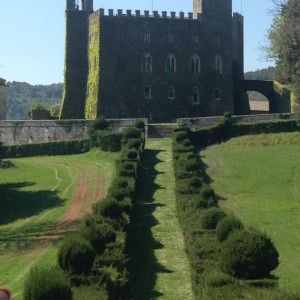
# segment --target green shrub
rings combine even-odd
[[[230,276],[219,271],[214,271],[206,275],[205,282],[207,286],[214,288],[216,288],[233,283],[233,278]]]
[[[216,205],[215,201],[208,200],[204,199],[202,195],[198,194],[194,196],[193,196],[191,200],[191,206],[196,209],[205,209],[209,208],[216,207]]]
[[[116,233],[114,232],[113,231],[111,227],[107,226],[107,224],[101,224],[93,223],[88,226],[85,226],[83,230],[82,231],[82,235],[85,239],[89,241],[93,248],[96,253],[99,254],[103,253],[104,249],[107,244],[116,240]]]
[[[178,143],[182,143],[184,140],[189,139],[189,136],[187,132],[185,131],[176,131],[178,132],[174,132],[173,135],[173,139]]]
[[[104,130],[102,131],[98,131],[97,138],[98,145],[101,150],[111,152],[117,152],[121,150],[121,144],[122,134],[112,131],[108,130]]]
[[[220,259],[221,263],[221,267],[224,272],[232,275],[238,278],[249,279],[258,279],[270,277],[270,272],[276,268],[279,264],[279,255],[273,243],[266,235],[253,230],[249,231],[242,230],[238,230],[229,235],[228,239],[222,244],[221,255]]]
[[[186,162],[184,167],[185,169],[185,171],[190,172],[194,172],[199,170],[199,165],[197,161],[195,160],[189,160],[187,161]]]
[[[191,142],[190,139],[185,139],[182,141],[182,145],[185,147],[187,147],[191,146]]]
[[[123,176],[136,177],[136,166],[134,162],[124,161],[125,162],[120,162],[118,165],[118,171],[120,176]]]
[[[109,126],[109,122],[102,116],[99,117],[93,122],[92,127],[93,129],[98,130],[104,130],[108,128]]]
[[[125,197],[130,196],[130,192],[127,189],[115,187],[111,187],[109,191],[109,197],[112,198],[113,198],[119,201],[123,200]]]
[[[127,144],[127,148],[130,149],[140,149],[141,145],[141,139],[139,138],[132,138],[128,140]]]
[[[50,268],[40,267],[31,269],[25,281],[24,290],[23,294],[24,300],[55,300],[59,299],[66,300],[72,300],[72,295],[71,286],[69,282],[66,278],[64,273],[61,269],[57,268]]]
[[[218,223],[221,219],[225,217],[225,214],[219,209],[214,207],[206,210],[201,219],[201,225],[203,229],[208,229],[206,230],[212,229],[216,229],[216,227]]]
[[[134,126],[140,130],[140,131],[144,132],[145,130],[145,124],[143,120],[141,119],[137,119],[135,122]]]
[[[96,205],[94,209],[96,214],[99,214],[103,216],[104,217],[114,218],[118,218],[121,217],[122,213],[122,205],[116,200],[112,198],[106,198],[100,202]]]
[[[85,274],[89,273],[93,265],[96,256],[94,251],[90,243],[84,239],[78,236],[74,236],[65,240],[59,249],[58,254],[58,262],[60,267],[64,270],[71,274]]]
[[[226,217],[221,220],[220,221],[217,226],[216,228],[216,232],[218,240],[222,242],[223,241],[224,241],[228,238],[229,234],[235,230],[239,229],[243,229],[243,226],[240,220],[234,217],[233,217],[229,216],[231,217]]]
[[[141,132],[138,128],[132,127],[126,127],[128,128],[124,129],[123,133],[124,139],[137,139],[141,137]]]
[[[90,141],[91,147],[97,147],[98,145],[98,139],[97,141],[98,132],[97,134],[98,131],[91,127],[89,128],[88,129],[88,134]]]
[[[131,160],[136,160],[138,158],[138,154],[136,150],[129,150],[126,154],[127,158]]]
[[[189,160],[194,160],[195,158],[195,154],[193,152],[190,152],[186,153],[186,159]]]
[[[200,188],[202,185],[202,179],[197,177],[194,177],[190,178],[188,182],[188,186],[192,189],[196,188]]]
[[[180,131],[184,132],[187,132],[188,128],[187,128],[186,124],[184,124],[180,126],[179,127],[174,129],[174,132],[182,132]]]

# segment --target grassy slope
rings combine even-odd
[[[225,210],[238,216],[246,225],[257,227],[266,232],[273,239],[281,257],[281,264],[274,274],[280,277],[280,286],[291,291],[300,292],[300,277],[299,273],[300,263],[299,249],[300,239],[300,234],[298,229],[300,225],[300,189],[299,185],[300,175],[300,133],[252,136],[233,139],[227,143],[210,147],[202,153],[204,162],[208,165],[207,173],[213,179],[212,185],[216,192],[224,201],[220,200],[220,206]]]
[[[84,177],[90,182],[88,191],[89,205],[91,203],[98,180],[104,176],[107,188],[113,174],[113,165],[116,155],[103,153],[95,150],[88,153],[80,155],[55,157],[40,157],[17,159],[11,160],[17,167],[6,170],[0,170],[0,179],[1,205],[2,209],[0,213],[0,254],[1,262],[0,266],[1,278],[1,284],[10,288],[14,295],[14,299],[21,299],[21,294],[24,279],[30,267],[36,264],[54,265],[56,261],[57,241],[51,244],[38,237],[53,227],[67,208],[75,192],[77,179]]]
[[[131,295],[127,298],[136,300],[157,299],[171,300],[178,299],[193,299],[192,294],[188,260],[184,248],[184,240],[176,214],[176,205],[174,189],[175,185],[171,153],[171,139],[147,140],[142,172],[140,177],[136,208],[133,215],[133,226],[130,243],[132,257],[132,263],[131,267],[132,277]]]

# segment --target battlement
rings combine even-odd
[[[112,9],[108,9],[107,13],[106,14],[105,9],[101,8],[100,9],[93,13],[92,15],[112,17],[116,17],[127,18],[131,17],[140,18],[152,18],[171,19],[175,19],[196,20],[201,20],[202,18],[202,13],[198,13],[195,19],[193,13],[189,13],[186,15],[183,11],[176,15],[176,12],[170,12],[168,15],[168,12],[164,11],[163,10],[160,14],[158,11],[154,11],[151,15],[149,10],[145,10],[142,14],[141,10],[135,10],[134,13],[130,10],[125,10],[123,13],[123,9],[118,9],[116,10]]]

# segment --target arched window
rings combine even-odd
[[[168,99],[175,99],[175,88],[173,86],[169,86],[168,93]]]
[[[221,89],[219,87],[215,87],[214,95],[214,99],[217,100],[221,100]]]
[[[221,57],[217,55],[216,57],[215,55],[215,59],[213,65],[213,72],[217,74],[222,74],[222,61]]]
[[[199,74],[201,71],[201,65],[199,56],[196,54],[194,54],[191,59],[190,64],[190,72],[193,73]]]
[[[199,104],[200,102],[200,97],[199,88],[197,87],[193,87],[193,96],[192,100],[193,104]]]
[[[175,73],[176,71],[176,59],[174,55],[173,54],[169,54],[167,58],[166,65],[166,71],[168,72]]]
[[[152,97],[151,94],[151,86],[147,85],[144,87],[144,97],[148,99],[150,99]]]
[[[147,72],[152,72],[152,58],[150,54],[149,53],[145,53],[142,60],[142,71]]]

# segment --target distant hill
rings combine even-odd
[[[29,119],[28,112],[32,106],[34,104],[39,102],[44,104],[49,107],[55,104],[61,105],[62,100],[63,84],[59,83],[58,84],[44,85],[31,85],[27,83],[23,82],[17,82],[7,82],[10,88],[9,89],[7,99],[7,104],[8,108],[7,117],[8,120],[24,120]]]
[[[250,80],[276,80],[277,76],[276,75],[276,68],[274,67],[269,67],[265,69],[259,69],[255,71],[250,72],[246,72],[244,76],[245,76],[245,79]]]

